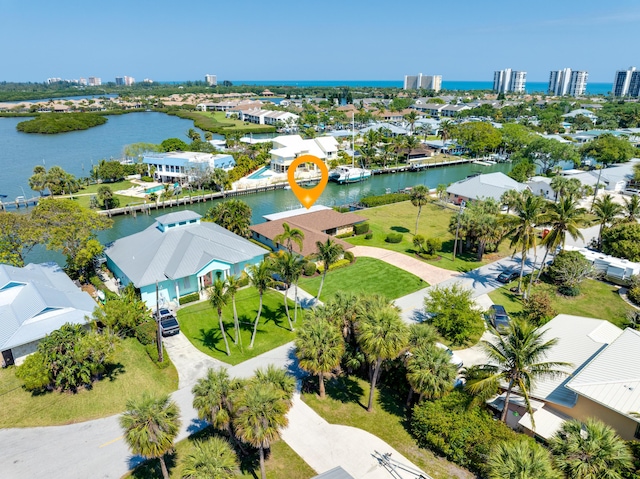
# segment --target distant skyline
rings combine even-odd
[[[116,76],[133,76],[138,83],[146,77],[156,81],[203,80],[206,73],[217,75],[219,83],[225,80],[377,80],[402,81],[407,74],[442,75],[444,81],[492,81],[494,71],[508,68],[527,72],[527,82],[547,82],[550,71],[568,68],[589,71],[589,83],[612,82],[616,71],[640,64],[640,56],[632,50],[633,34],[640,26],[640,3],[633,0],[619,0],[615,2],[542,0],[529,4],[500,0],[491,1],[455,0],[438,3],[408,0],[398,6],[377,0],[348,2],[332,0],[317,3],[283,0],[267,3],[248,0],[242,3],[195,0],[182,4],[161,0],[113,0],[108,3],[74,2],[25,2],[21,0],[0,0],[3,22],[0,39],[3,48],[0,81],[42,82],[51,77],[70,79],[93,76],[113,82]]]

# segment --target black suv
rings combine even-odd
[[[489,318],[492,325],[498,332],[498,333],[503,334],[509,330],[511,320],[508,315],[505,309],[502,305],[495,305],[495,304],[490,307],[489,312]]]

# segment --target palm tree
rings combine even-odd
[[[231,295],[228,289],[226,280],[221,278],[217,278],[207,290],[207,294],[211,305],[218,312],[219,324],[220,329],[225,345],[228,357],[231,354],[222,319],[222,310],[228,303]]]
[[[226,284],[227,292],[231,298],[233,310],[234,320],[234,344],[238,345],[240,335],[239,334],[239,324],[236,306],[235,298],[238,291],[240,287],[240,279],[232,274],[227,277]]]
[[[264,260],[257,265],[249,265],[248,270],[249,279],[251,285],[256,288],[259,293],[260,303],[251,338],[250,348],[253,348],[255,337],[261,314],[263,303],[263,296],[265,291],[273,284],[271,264],[266,260]]]
[[[243,441],[259,449],[260,470],[262,479],[266,479],[266,474],[264,466],[264,450],[270,447],[272,443],[280,439],[280,429],[286,427],[288,423],[286,416],[288,406],[274,386],[267,384],[253,381],[241,390],[236,402],[237,407],[236,418],[234,423],[237,436]]]
[[[324,267],[318,294],[316,299],[319,301],[325,278],[331,264],[332,264],[343,254],[344,250],[342,246],[338,244],[329,237],[325,243],[317,240],[316,245],[318,252],[318,256]]]
[[[293,252],[292,243],[296,243],[300,251],[302,251],[303,245],[303,241],[305,236],[303,231],[297,228],[291,228],[288,223],[284,222],[282,225],[284,230],[283,232],[279,234],[274,237],[274,243],[286,244],[287,249],[291,253]]]
[[[120,425],[124,431],[124,439],[133,454],[142,456],[146,458],[159,458],[164,479],[169,479],[169,475],[164,458],[165,454],[173,449],[173,445],[180,428],[180,413],[177,404],[167,395],[156,397],[145,392],[139,400],[129,400],[126,405],[127,409],[119,419]]]
[[[455,128],[455,124],[450,120],[444,120],[440,122],[439,131],[439,135],[443,142],[443,146],[446,141],[452,137]]]
[[[190,454],[186,456],[183,463],[182,479],[231,479],[237,477],[240,471],[237,456],[227,441],[218,437],[213,437],[204,441],[196,441],[194,444],[194,449]]]
[[[366,355],[372,363],[370,392],[367,411],[373,411],[373,397],[381,366],[384,360],[395,359],[406,346],[409,338],[408,330],[400,317],[399,311],[393,306],[387,304],[382,307],[376,308],[368,308],[365,314],[358,323],[357,338],[359,344]]]
[[[571,366],[567,363],[559,362],[542,362],[550,349],[557,344],[557,337],[546,341],[542,338],[546,331],[542,331],[524,320],[515,320],[510,323],[508,333],[500,336],[495,329],[490,328],[495,336],[495,342],[482,341],[481,346],[489,360],[487,364],[481,365],[475,370],[473,376],[467,380],[465,388],[473,394],[482,394],[488,391],[497,391],[501,383],[507,383],[506,392],[501,421],[506,422],[510,397],[514,386],[524,398],[528,412],[533,415],[529,399],[529,392],[534,385],[536,380],[541,378],[562,376],[565,372],[556,368]]]
[[[637,222],[638,218],[640,218],[640,198],[637,194],[633,194],[629,200],[624,197],[624,206],[625,222]]]
[[[273,269],[279,273],[285,285],[284,300],[284,305],[291,332],[293,328],[289,312],[288,301],[288,294],[291,284],[296,283],[296,296],[295,300],[297,306],[297,282],[303,271],[304,259],[298,255],[289,251],[281,251],[272,256],[273,262]]]
[[[565,247],[567,233],[575,240],[579,238],[583,240],[583,236],[579,229],[580,225],[584,222],[585,218],[586,210],[578,206],[578,202],[569,196],[561,198],[559,202],[552,204],[548,213],[547,224],[552,227],[549,232],[542,240],[541,244],[545,246],[546,250],[538,272],[537,278],[538,280],[544,267],[549,250],[554,251],[560,246]]]
[[[421,212],[422,206],[428,204],[432,199],[429,193],[429,189],[423,185],[418,185],[412,188],[410,195],[410,198],[412,205],[418,207],[418,213],[416,219],[415,233],[417,236],[419,219]]]
[[[407,371],[407,377],[410,387],[410,392],[407,401],[407,408],[411,403],[412,394],[415,390],[419,395],[419,401],[426,397],[428,399],[439,399],[453,388],[454,381],[457,375],[457,367],[450,362],[450,357],[446,350],[437,348],[432,341],[412,349],[409,354],[406,367]]]
[[[509,214],[511,209],[517,204],[520,198],[521,193],[514,189],[507,191],[503,193],[500,199],[501,203],[507,206],[507,214]]]
[[[328,322],[321,314],[317,314],[318,309],[312,311],[311,316],[306,318],[298,332],[296,340],[296,355],[299,361],[300,368],[318,377],[320,399],[325,397],[324,377],[328,375],[338,367],[345,349],[344,340],[340,331],[335,325]]]
[[[554,468],[548,451],[542,446],[532,440],[523,438],[515,442],[511,441],[505,441],[498,443],[492,451],[488,458],[487,464],[488,472],[488,479],[502,479],[506,478],[529,479],[560,479],[560,474]]]
[[[601,248],[602,240],[602,232],[605,225],[612,222],[615,218],[615,217],[623,212],[623,206],[615,202],[610,194],[606,194],[603,196],[598,198],[593,202],[592,211],[599,220],[600,226],[598,236],[598,247]]]
[[[509,229],[508,235],[512,235],[511,246],[516,248],[519,246],[521,250],[521,265],[518,286],[518,291],[522,291],[522,284],[527,253],[529,249],[533,248],[535,253],[537,242],[537,234],[535,229],[536,225],[547,223],[543,211],[544,199],[527,192],[523,192],[520,196],[515,205],[515,216],[511,215],[505,216],[504,221]]]
[[[285,369],[276,367],[272,364],[270,364],[265,368],[259,368],[255,370],[254,377],[254,381],[259,383],[270,384],[280,393],[282,399],[289,405],[291,405],[296,386],[296,381],[294,377],[287,373]]]
[[[556,467],[566,475],[567,479],[620,479],[624,477],[622,473],[628,470],[632,465],[633,456],[623,440],[619,437],[611,427],[591,417],[583,424],[577,420],[565,421],[558,432],[550,439],[549,444]]]
[[[410,129],[411,134],[413,134],[415,126],[415,124],[418,119],[418,113],[414,110],[413,110],[403,116],[404,119],[409,123]]]
[[[569,178],[561,175],[556,175],[558,176],[553,177],[550,184],[551,187],[554,192],[556,201],[564,197],[566,192],[567,187],[569,183]]]

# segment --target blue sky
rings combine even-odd
[[[98,2],[70,0],[0,0],[0,46],[0,81],[43,81],[49,77],[73,78],[99,76],[105,82],[124,75],[157,80],[201,80],[206,73],[216,74],[220,80],[401,80],[405,74],[442,74],[444,80],[492,80],[495,69],[511,68],[528,71],[528,81],[547,81],[550,70],[567,67],[588,71],[590,82],[611,82],[616,70],[638,64],[633,32],[640,28],[640,2],[629,0],[606,2],[590,0],[482,1],[469,0],[382,2],[378,0],[305,0],[245,1],[193,0],[187,2],[137,0]]]

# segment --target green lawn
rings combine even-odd
[[[253,350],[249,348],[253,324],[256,318],[259,305],[259,294],[255,288],[249,287],[239,291],[236,297],[236,305],[240,326],[242,347],[233,345],[233,315],[231,303],[223,310],[223,321],[231,351],[231,356],[227,356],[223,339],[220,332],[217,313],[207,301],[180,309],[177,314],[182,333],[201,351],[226,363],[234,365],[256,356],[295,339],[295,333],[288,330],[288,323],[285,312],[283,294],[269,289],[264,295],[262,312]],[[293,303],[289,301],[290,312],[293,320]],[[298,322],[303,318],[299,309],[298,314]]]
[[[283,441],[281,440],[272,445],[270,452],[265,463],[266,474],[268,479],[309,479],[317,474]],[[182,479],[183,460],[193,449],[194,440],[203,440],[215,434],[212,428],[208,428],[176,444],[175,453],[166,457],[171,479]],[[139,466],[124,477],[139,479],[156,479],[162,476],[159,460],[151,460]],[[260,474],[258,453],[256,452],[251,455],[243,458],[240,462],[241,474],[237,477],[245,479],[256,479]]]
[[[107,186],[114,192],[118,190],[124,190],[139,185],[127,180],[117,182],[109,183],[109,182],[98,184],[93,184],[88,186],[84,186],[81,190],[76,193],[77,195],[90,194],[97,194],[98,189],[102,186]]]
[[[618,294],[618,286],[596,280],[588,279],[581,284],[581,294],[575,298],[560,296],[555,286],[547,283],[542,283],[536,286],[549,292],[553,306],[557,314],[566,314],[605,319],[620,327],[624,328],[626,323],[626,312],[632,309]],[[522,310],[522,302],[520,297],[510,292],[509,289],[518,283],[513,282],[488,294],[494,303],[503,305],[508,313],[516,313]]]
[[[364,257],[359,257],[351,265],[328,272],[323,287],[321,300],[326,300],[339,291],[357,293],[364,292],[372,294],[381,294],[392,300],[429,286],[425,281],[410,273],[377,259]],[[299,287],[316,297],[321,280],[321,274],[311,278],[300,278]]]
[[[407,413],[404,406],[405,398],[401,398],[384,388],[375,394],[375,410],[369,414],[366,410],[370,385],[364,380],[353,377],[341,377],[329,382],[327,386],[327,396],[323,401],[315,394],[303,394],[303,400],[329,423],[346,425],[363,429],[379,437],[435,479],[454,478],[471,478],[476,477],[468,471],[442,458],[435,456],[431,451],[419,447],[407,429],[408,423]]]
[[[412,241],[418,209],[412,205],[410,201],[406,201],[387,205],[365,209],[357,213],[367,218],[374,236],[368,240],[362,235],[344,240],[355,245],[374,246],[399,252],[417,258]],[[435,204],[428,204],[422,208],[419,224],[418,233],[427,238],[436,237],[442,239],[442,247],[437,259],[424,261],[439,267],[450,270],[465,272],[494,261],[508,255],[508,241],[504,241],[498,253],[485,254],[482,261],[477,261],[475,254],[464,253],[456,256],[455,262],[452,258],[454,236],[448,230],[450,219],[458,211]],[[391,232],[398,232],[404,234],[401,243],[392,244],[385,241],[386,235]]]
[[[174,113],[179,117],[192,120],[195,126],[201,129],[215,133],[223,134],[233,131],[259,133],[267,133],[276,131],[275,127],[270,125],[260,125],[229,118],[225,118],[225,112],[212,112],[190,111],[181,110]]]
[[[22,388],[22,383],[15,376],[15,367],[0,369],[0,393],[3,403],[0,413],[0,428],[15,427],[27,427],[60,425],[80,422],[112,415],[125,410],[127,400],[140,396],[143,391],[158,394],[167,394],[177,389],[178,383],[177,371],[173,365],[161,370],[153,364],[141,344],[136,339],[130,338],[119,343],[116,352],[116,365],[110,376],[94,384],[92,390],[82,390],[75,394],[67,393],[51,392],[39,395],[33,395]]]

